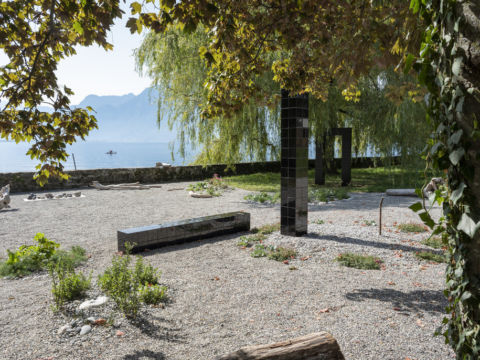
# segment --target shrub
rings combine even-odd
[[[423,252],[419,252],[415,253],[415,255],[418,259],[432,261],[439,263],[444,263],[448,260],[446,260],[446,256],[443,254],[439,254],[427,251],[421,251]]]
[[[216,173],[212,178],[206,181],[195,183],[197,184],[192,184],[187,187],[187,190],[192,191],[196,193],[206,193],[212,196],[220,196],[222,191],[228,188],[228,186]]]
[[[65,302],[83,298],[91,285],[91,275],[88,279],[83,273],[76,274],[71,263],[60,260],[54,264],[53,263],[49,265],[49,270],[52,281],[52,292],[57,309],[62,307]]]
[[[436,249],[440,249],[444,247],[444,244],[441,237],[436,236],[434,237],[430,237],[422,241],[421,243],[425,245]]]
[[[156,305],[166,300],[166,296],[167,286],[162,286],[158,285],[141,285],[138,289],[139,295],[142,300],[145,304],[149,304]]]
[[[376,257],[371,256],[367,255],[362,255],[351,253],[344,253],[339,255],[336,259],[341,265],[358,269],[372,270],[376,270],[380,269],[380,265],[384,262],[382,260]]]
[[[297,254],[295,250],[290,248],[278,247],[276,247],[268,252],[267,257],[270,259],[278,261],[283,261],[295,258]]]
[[[98,279],[98,284],[101,289],[113,299],[120,311],[122,311],[126,317],[132,318],[136,317],[141,304],[141,300],[137,290],[140,284],[135,275],[135,272],[130,269],[131,257],[128,253],[125,255],[112,258],[112,265],[108,268],[105,271]]]
[[[101,289],[113,299],[120,311],[122,311],[126,317],[131,318],[136,317],[142,302],[156,304],[166,297],[167,287],[158,285],[160,271],[149,264],[145,265],[141,256],[137,256],[135,266],[131,267],[132,257],[128,250],[132,247],[127,246],[127,250],[125,256],[113,257],[112,264],[98,279],[98,284]]]
[[[274,204],[279,202],[280,200],[280,193],[278,192],[271,193],[263,192],[259,192],[261,193],[254,194],[250,194],[245,196],[244,199],[248,201],[265,204]]]
[[[344,189],[334,188],[330,189],[322,188],[311,188],[308,193],[308,202],[327,202],[337,200],[345,199],[349,198],[348,191]]]
[[[253,235],[247,236],[242,236],[241,235],[240,240],[237,244],[237,246],[248,247],[254,246],[252,245],[255,243],[261,243],[265,238],[266,240],[266,236],[260,233],[258,233]]]
[[[406,233],[415,232],[425,232],[426,230],[425,226],[421,224],[411,223],[403,223],[405,224],[401,224],[397,225],[398,230],[399,230],[402,232],[408,232]]]
[[[18,250],[14,252],[7,250],[8,257],[6,261],[0,264],[0,276],[13,277],[19,277],[27,275],[31,273],[47,269],[50,264],[55,264],[61,259],[69,263],[73,267],[77,266],[82,262],[86,260],[85,254],[85,250],[75,245],[70,251],[59,250],[59,244],[46,238],[43,233],[37,233],[34,239],[38,245],[21,245]]]
[[[135,266],[135,276],[138,281],[141,285],[157,285],[161,272],[150,264],[145,265],[141,256],[138,256]]]

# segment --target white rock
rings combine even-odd
[[[60,335],[64,333],[70,329],[71,329],[71,327],[68,323],[67,325],[63,325],[62,328],[61,326],[57,332],[58,335]]]
[[[91,330],[92,329],[90,325],[86,325],[82,326],[82,327],[80,331],[80,335],[84,335],[89,333]]]
[[[79,305],[78,309],[80,310],[84,310],[89,308],[94,307],[100,306],[104,304],[108,301],[108,297],[104,296],[99,296],[97,299],[93,300],[88,300]]]
[[[92,323],[94,323],[96,319],[94,318],[96,317],[89,317],[85,320],[87,320],[87,322]]]

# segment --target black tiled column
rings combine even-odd
[[[324,146],[326,138],[327,137],[323,136],[323,142],[320,137],[317,137],[316,140],[315,145],[316,149],[315,164],[315,184],[318,185],[324,185],[325,183],[324,157]]]
[[[351,166],[352,150],[351,152],[352,144],[352,128],[343,128],[342,131],[342,186],[348,186],[351,181]]]
[[[281,112],[281,233],[285,235],[300,236],[307,233],[308,199],[308,95],[304,94],[293,97],[288,97],[288,91],[282,89]]]

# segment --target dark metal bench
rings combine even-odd
[[[132,252],[191,241],[236,232],[250,230],[250,214],[245,212],[233,212],[178,221],[155,225],[127,229],[117,231],[118,251],[126,251],[125,244],[129,243],[133,245]]]

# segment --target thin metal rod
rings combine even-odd
[[[382,233],[382,209],[384,198],[383,196],[380,201],[379,208],[379,235],[383,234]]]
[[[77,170],[75,158],[74,153],[72,153],[73,163],[74,161],[74,166],[75,172]]]

